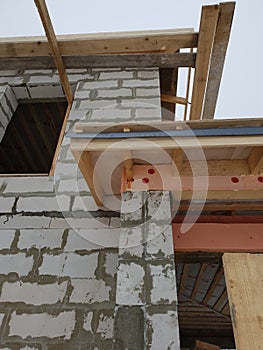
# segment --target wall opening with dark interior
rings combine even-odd
[[[220,347],[222,349],[236,349],[235,344],[229,306],[227,290],[226,286],[222,261],[222,253],[194,252],[176,252],[176,259],[177,288],[178,296],[178,311],[181,345],[183,349],[195,349],[194,345],[196,340]]]
[[[56,100],[52,99],[44,102],[32,100],[33,101],[19,103],[19,104],[8,125],[3,138],[0,144],[0,175],[33,174],[49,174],[61,130],[65,116],[68,103],[64,100]]]

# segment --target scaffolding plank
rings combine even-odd
[[[261,349],[263,342],[263,334],[262,330],[263,318],[263,301],[262,297],[263,287],[263,255],[241,254],[236,254],[226,253],[223,257],[223,261],[231,315],[236,346],[236,350],[255,349]]]

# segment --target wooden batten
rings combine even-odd
[[[216,345],[209,344],[205,342],[197,340],[196,341],[195,346],[193,350],[220,350],[220,347]]]
[[[263,316],[263,304],[262,300],[263,286],[263,256],[254,254],[240,253],[236,254],[232,253],[225,253],[223,256],[223,260],[226,284],[227,288],[234,334],[236,346],[236,350],[257,349],[261,349],[263,342],[263,334],[262,330]]]

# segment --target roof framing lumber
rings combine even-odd
[[[262,296],[263,288],[263,283],[262,276],[263,272],[262,268],[263,264],[263,256],[254,254],[237,254],[227,253],[223,255],[223,263],[224,267],[226,284],[229,298],[230,310],[232,321],[235,340],[237,350],[250,349],[261,349],[263,342],[262,322],[263,308]]]
[[[196,53],[150,53],[146,54],[142,53],[140,54],[94,54],[79,56],[74,55],[68,56],[63,56],[63,61],[66,68],[139,68],[158,67],[163,68],[186,67],[195,67],[195,61]],[[0,57],[0,70],[13,69],[54,69],[56,66],[52,58],[48,56],[41,56],[37,57]]]
[[[151,31],[143,32],[137,31],[133,32],[111,33],[72,35],[57,36],[58,46],[62,56],[77,56],[95,54],[154,53],[173,53],[182,48],[193,48],[197,47],[198,38],[198,34],[191,29],[186,29],[180,30],[157,31]],[[50,56],[52,52],[48,43],[44,37],[23,37],[25,38],[0,39],[0,57],[33,57]]]
[[[262,171],[263,167],[263,147],[260,147],[256,148],[255,146],[251,152],[248,158],[248,163],[251,174],[258,174]]]
[[[71,89],[66,71],[64,65],[61,55],[58,43],[52,23],[49,15],[45,0],[35,0],[35,3],[38,9],[39,14],[49,42],[54,60],[59,74],[61,83],[65,93],[68,103],[71,104],[73,100],[73,95]]]
[[[213,119],[214,117],[216,106],[220,85],[223,70],[225,59],[227,49],[230,35],[232,24],[235,8],[235,2],[229,2],[225,3],[220,3],[219,8],[219,14],[217,26],[215,34],[213,47],[211,55],[211,61],[210,68],[205,95],[204,102],[203,119]]]
[[[193,87],[192,98],[192,102],[190,114],[190,120],[196,120],[201,119],[203,105],[203,101],[205,92],[209,67],[210,62],[211,52],[213,45],[214,36],[218,19],[219,7],[218,5],[210,5],[208,6],[203,6],[202,10],[199,33],[197,54],[196,61],[196,67]]]

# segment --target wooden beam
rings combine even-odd
[[[142,53],[140,54],[93,54],[81,56],[74,55],[68,56],[63,56],[63,61],[66,68],[137,68],[159,67],[163,68],[186,67],[195,67],[195,61],[196,53]],[[41,57],[0,57],[0,70],[15,69],[21,70],[24,69],[52,69],[56,68],[54,61],[50,56],[43,56]]]
[[[213,119],[214,117],[215,111],[219,90],[222,75],[225,59],[227,49],[231,30],[235,7],[235,2],[227,2],[225,3],[220,3],[219,8],[219,15],[218,20],[211,57],[211,62],[204,102],[203,119]]]
[[[160,69],[160,86],[161,94],[165,95],[166,96],[175,96],[177,91],[178,73],[178,68],[172,67],[174,68],[168,68]],[[161,98],[162,116],[162,120],[175,120],[175,109],[176,111],[175,103],[170,101],[166,101],[162,99]]]
[[[86,152],[79,152],[72,150],[72,153],[81,171],[84,178],[88,184],[89,188],[90,191],[97,205],[100,207],[102,206],[102,201],[103,195],[101,191],[101,187],[98,184],[98,180],[97,176],[94,176],[94,165],[92,161],[90,153],[85,151]]]
[[[248,158],[248,163],[251,175],[252,174],[258,174],[262,172],[263,170],[263,147],[255,147],[251,152]]]
[[[193,48],[197,47],[198,33],[194,33],[192,29],[149,31],[142,31],[114,33],[87,34],[77,35],[65,35],[57,36],[58,44],[62,56],[74,56],[95,54],[142,53],[146,53],[150,52],[173,53],[182,48]],[[43,37],[25,37],[23,38],[7,38],[0,39],[0,57],[26,57],[49,56],[52,52],[48,43]]]
[[[182,174],[183,162],[184,157],[184,153],[182,149],[178,149],[174,151],[173,152],[172,161],[173,159],[172,168],[172,172],[173,176],[175,176],[179,174],[180,175]]]
[[[205,342],[197,340],[196,340],[194,349],[192,350],[220,350],[220,347],[216,345],[209,344]]]
[[[73,100],[73,95],[71,89],[66,71],[64,65],[61,55],[60,49],[58,43],[53,26],[49,15],[45,0],[35,0],[35,3],[38,9],[41,20],[46,33],[47,38],[50,45],[53,57],[59,74],[61,83],[65,93],[68,103],[71,104]]]
[[[179,104],[186,105],[187,103],[187,102],[186,98],[176,96],[172,96],[167,94],[161,94],[161,101],[166,102],[172,103],[174,104],[178,103]]]
[[[262,223],[249,223],[245,224],[241,223],[233,223],[229,224],[219,223],[194,223],[192,227],[185,233],[181,233],[181,224],[172,224],[174,241],[174,247],[175,251],[195,251],[218,252],[254,252],[263,253]]]
[[[228,253],[223,255],[223,263],[224,267],[226,284],[228,293],[230,309],[236,346],[236,350],[255,349],[261,349],[263,342],[263,334],[262,330],[263,320],[263,304],[262,300],[263,288],[263,255],[241,254],[232,254]]]
[[[201,119],[203,107],[203,104],[210,62],[211,52],[213,45],[214,36],[218,18],[219,5],[210,5],[208,6],[203,6],[202,10],[199,33],[197,53],[195,74],[193,86],[192,98],[190,116],[190,120],[196,120]]]

